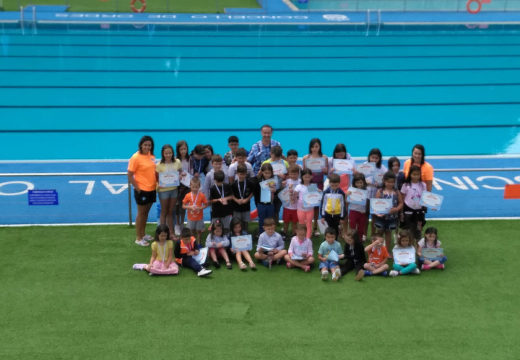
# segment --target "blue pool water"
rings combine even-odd
[[[235,133],[246,148],[259,138],[259,127],[266,122],[275,126],[274,138],[281,141],[284,149],[294,148],[305,155],[310,137],[321,137],[325,153],[330,153],[337,142],[344,142],[353,156],[365,156],[372,147],[380,147],[384,155],[407,155],[415,142],[424,143],[429,155],[499,154],[520,152],[520,31],[516,27],[492,26],[486,29],[446,28],[427,30],[394,27],[366,33],[363,27],[284,27],[254,26],[202,28],[192,27],[175,28],[146,26],[140,29],[119,26],[110,28],[48,27],[22,33],[20,29],[4,25],[0,30],[0,141],[4,145],[0,159],[69,159],[128,158],[136,149],[138,139],[144,134],[152,134],[158,146],[185,138],[190,145],[211,143],[220,154],[227,150],[226,138]]]

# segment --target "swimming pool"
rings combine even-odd
[[[126,158],[135,151],[138,139],[145,133],[153,136],[158,146],[185,138],[190,145],[212,143],[219,154],[227,150],[227,136],[235,134],[246,148],[259,138],[259,127],[266,122],[275,126],[274,138],[281,141],[284,149],[294,148],[305,155],[310,137],[321,137],[325,153],[330,153],[337,142],[344,142],[353,156],[365,156],[372,147],[380,147],[384,155],[407,155],[415,142],[424,143],[429,155],[499,154],[520,152],[520,30],[507,26],[426,28],[400,26],[371,28],[367,32],[365,26],[199,26],[103,25],[91,26],[42,26],[22,32],[19,27],[4,24],[1,29],[0,86],[0,140],[4,146],[0,159],[69,159]]]

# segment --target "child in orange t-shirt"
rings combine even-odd
[[[208,205],[207,199],[202,191],[200,191],[200,181],[198,177],[193,177],[190,182],[190,187],[191,191],[184,197],[183,202],[183,209],[188,210],[188,217],[187,226],[191,231],[193,236],[196,237],[197,243],[200,244],[200,239],[203,229],[204,231],[203,211]]]
[[[364,264],[365,276],[369,276],[376,275],[380,274],[387,277],[389,267],[387,261],[389,254],[384,244],[384,240],[383,233],[377,231],[372,237],[372,243],[365,248],[365,250],[369,256],[369,262]]]

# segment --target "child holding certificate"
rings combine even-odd
[[[387,263],[389,256],[387,249],[384,244],[384,241],[382,232],[376,232],[372,237],[372,243],[365,248],[365,250],[369,256],[369,262],[364,264],[365,271],[364,275],[369,276],[381,274],[383,276],[387,276],[389,267]]]
[[[227,253],[227,249],[230,243],[228,237],[224,233],[223,223],[219,220],[215,220],[211,226],[211,230],[206,239],[206,246],[209,250],[209,254],[212,260],[213,264],[215,268],[221,268],[217,256],[219,255],[225,260],[227,269],[233,269],[231,264]]]
[[[162,224],[157,227],[155,235],[155,240],[152,244],[152,255],[149,263],[146,269],[150,275],[176,275],[178,272],[178,267],[176,263],[173,259],[173,242],[170,238],[170,231],[167,225]]]
[[[261,165],[259,174],[256,178],[254,193],[258,216],[258,223],[259,235],[264,231],[264,220],[270,217],[274,217],[274,194],[276,190],[276,181],[273,174],[273,169],[270,163],[265,163]]]
[[[344,161],[352,166],[352,169],[349,169],[352,171],[355,166],[355,163],[348,152],[345,145],[340,143],[335,146],[332,158],[329,158],[329,175],[339,170],[334,167],[335,159]],[[351,174],[345,173],[341,171],[339,177],[340,175],[340,189],[346,193],[350,185]]]
[[[373,217],[375,225],[378,231],[384,231],[385,237],[386,249],[390,248],[391,242],[392,231],[397,229],[399,211],[400,212],[403,207],[403,202],[401,193],[395,189],[396,175],[391,171],[387,171],[383,177],[383,188],[378,190],[376,194],[376,198],[391,199],[392,203],[392,207],[388,214],[383,215],[375,214]]]
[[[273,169],[273,174],[277,181],[276,191],[274,194],[273,202],[274,204],[274,214],[275,222],[278,223],[279,221],[279,215],[282,204],[280,200],[277,195],[281,191],[282,183],[285,180],[289,166],[287,162],[282,158],[283,156],[282,148],[279,146],[273,146],[270,151],[270,158],[261,164],[270,163]]]
[[[425,208],[421,206],[421,197],[423,192],[426,191],[426,184],[421,181],[421,169],[416,166],[411,166],[409,173],[401,189],[404,199],[404,206],[403,210],[404,214],[404,221],[403,228],[410,230],[414,238],[420,238],[422,228],[426,222],[425,219]]]
[[[190,268],[197,273],[197,276],[202,277],[206,276],[212,273],[212,270],[205,269],[194,257],[198,255],[200,247],[195,238],[191,235],[191,231],[187,228],[183,228],[181,232],[180,239],[175,242],[174,253],[177,264],[184,266],[182,267]]]
[[[310,140],[309,147],[309,154],[303,157],[303,165],[304,169],[310,169],[312,173],[312,180],[311,182],[317,185],[318,189],[323,190],[324,181],[324,177],[328,172],[328,163],[327,156],[323,155],[322,152],[321,140],[318,138],[314,138]],[[319,207],[314,207],[314,228],[315,234],[313,235],[319,236],[320,234],[317,230],[317,223],[319,215]]]
[[[293,237],[296,233],[296,227],[298,223],[298,219],[297,206],[298,198],[295,189],[300,183],[299,174],[301,169],[296,165],[291,165],[288,170],[288,177],[285,182],[285,186],[288,191],[289,195],[289,202],[285,203],[283,209],[283,213],[284,233],[289,236],[289,227],[292,223],[291,233],[292,232]]]
[[[256,271],[256,266],[253,261],[248,250],[236,250],[232,248],[231,250],[235,255],[239,268],[244,272],[247,268],[243,260],[244,259],[247,261],[252,271]],[[230,238],[236,237],[240,236],[249,235],[242,227],[242,219],[234,217],[231,221],[231,229]]]
[[[373,163],[375,166],[372,174],[366,175],[367,188],[368,192],[367,197],[369,199],[374,198],[376,194],[378,189],[383,185],[383,175],[387,172],[387,168],[382,164],[382,154],[379,148],[374,148],[369,151],[367,163]],[[375,227],[374,218],[372,218],[371,227],[371,234],[375,233]]]
[[[363,243],[366,239],[366,232],[368,220],[367,212],[368,200],[365,196],[365,200],[361,204],[355,203],[349,203],[349,227],[354,230],[356,230],[360,238]],[[365,191],[367,190],[367,185],[364,174],[360,173],[355,173],[353,177],[353,188],[359,189]],[[347,191],[346,195],[349,196],[353,193],[351,191]]]
[[[320,261],[319,270],[320,268],[321,278],[323,281],[328,280],[329,270],[332,274],[332,281],[338,281],[341,276],[341,273],[339,265],[339,260],[344,258],[343,251],[340,244],[336,239],[337,234],[334,229],[329,227],[325,231],[325,240],[321,244],[318,251],[318,257]]]
[[[266,218],[264,224],[265,231],[258,237],[257,251],[254,255],[254,257],[262,262],[262,264],[271,268],[273,263],[279,263],[281,259],[283,259],[287,252],[284,248],[284,242],[280,234],[275,231],[275,222],[273,218]]]
[[[344,231],[342,236],[344,240],[345,244],[344,251],[346,261],[341,267],[341,275],[343,276],[352,270],[356,271],[355,281],[360,281],[364,276],[365,271],[364,269],[364,265],[366,262],[366,257],[364,248],[359,238],[357,231],[346,227]]]
[[[311,238],[312,234],[312,222],[314,215],[314,208],[310,207],[309,208],[305,207],[303,199],[305,195],[309,192],[309,187],[311,184],[312,176],[312,172],[308,169],[304,169],[301,173],[301,184],[297,185],[294,191],[298,199],[297,208],[297,212],[299,224],[305,224],[307,228],[306,238]]]
[[[419,258],[419,263],[422,264],[421,270],[429,270],[435,268],[440,269],[444,269],[447,258],[443,253],[441,243],[437,236],[437,229],[434,227],[429,227],[425,230],[424,237],[418,243],[417,251]],[[434,254],[430,251],[434,257],[429,257],[426,249],[438,249],[438,253]]]
[[[340,176],[336,174],[329,174],[329,186],[323,193],[321,208],[322,222],[326,222],[328,226],[334,228],[338,233],[340,221],[345,217],[345,194],[340,188]]]
[[[305,271],[305,272],[309,272],[314,262],[313,253],[312,241],[308,238],[306,238],[306,226],[302,224],[298,224],[296,227],[296,235],[291,240],[290,247],[289,245],[288,254],[283,258],[285,259],[287,268],[297,267]]]
[[[393,270],[390,271],[389,275],[393,277],[400,275],[413,274],[420,274],[420,271],[417,267],[415,258],[416,256],[416,249],[413,244],[413,236],[411,232],[407,230],[401,230],[398,236],[397,243],[393,249],[393,255],[394,261]]]
[[[174,151],[172,145],[167,144],[162,147],[161,154],[162,156],[160,162],[156,167],[156,171],[159,182],[157,190],[161,208],[159,224],[166,224],[170,230],[170,238],[174,239],[175,237],[173,220],[175,207],[177,202],[179,181],[180,174],[182,173],[182,169],[181,160],[174,158]]]

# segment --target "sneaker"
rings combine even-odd
[[[141,270],[141,271],[146,269],[147,264],[134,264],[133,266],[133,270]]]
[[[372,276],[372,272],[368,270],[365,270],[364,272],[364,276]]]
[[[321,273],[321,279],[324,281],[328,280],[328,273],[329,275],[328,271],[325,271]]]
[[[361,269],[357,272],[357,273],[355,277],[355,280],[358,281],[362,280],[365,275],[365,271]]]
[[[430,268],[430,266],[426,264],[424,264],[421,266],[421,270],[429,270]]]
[[[435,267],[438,269],[444,270],[445,269],[445,265],[444,264],[440,264]]]
[[[149,242],[153,241],[155,239],[150,235],[146,234],[142,239],[143,240]]]
[[[338,267],[332,274],[332,280],[334,281],[338,281],[340,279],[341,275],[340,269]]]
[[[398,276],[399,274],[399,272],[395,270],[391,270],[389,274],[389,276],[394,277]]]
[[[212,270],[207,269],[203,268],[197,273],[198,278],[199,277],[203,277],[208,275],[212,273]]]
[[[388,271],[384,270],[386,271],[383,271],[380,275],[384,277],[387,277],[388,275]]]
[[[289,270],[290,269],[294,266],[288,261],[286,262],[286,266]]]
[[[181,233],[181,226],[179,225],[175,225],[174,227],[174,231],[175,235],[179,236]]]
[[[416,275],[420,274],[420,270],[417,268],[416,268],[410,273],[414,274],[418,274]]]
[[[138,245],[145,247],[150,245],[149,242],[145,241],[144,238],[140,240],[137,240],[136,238],[135,243]]]

